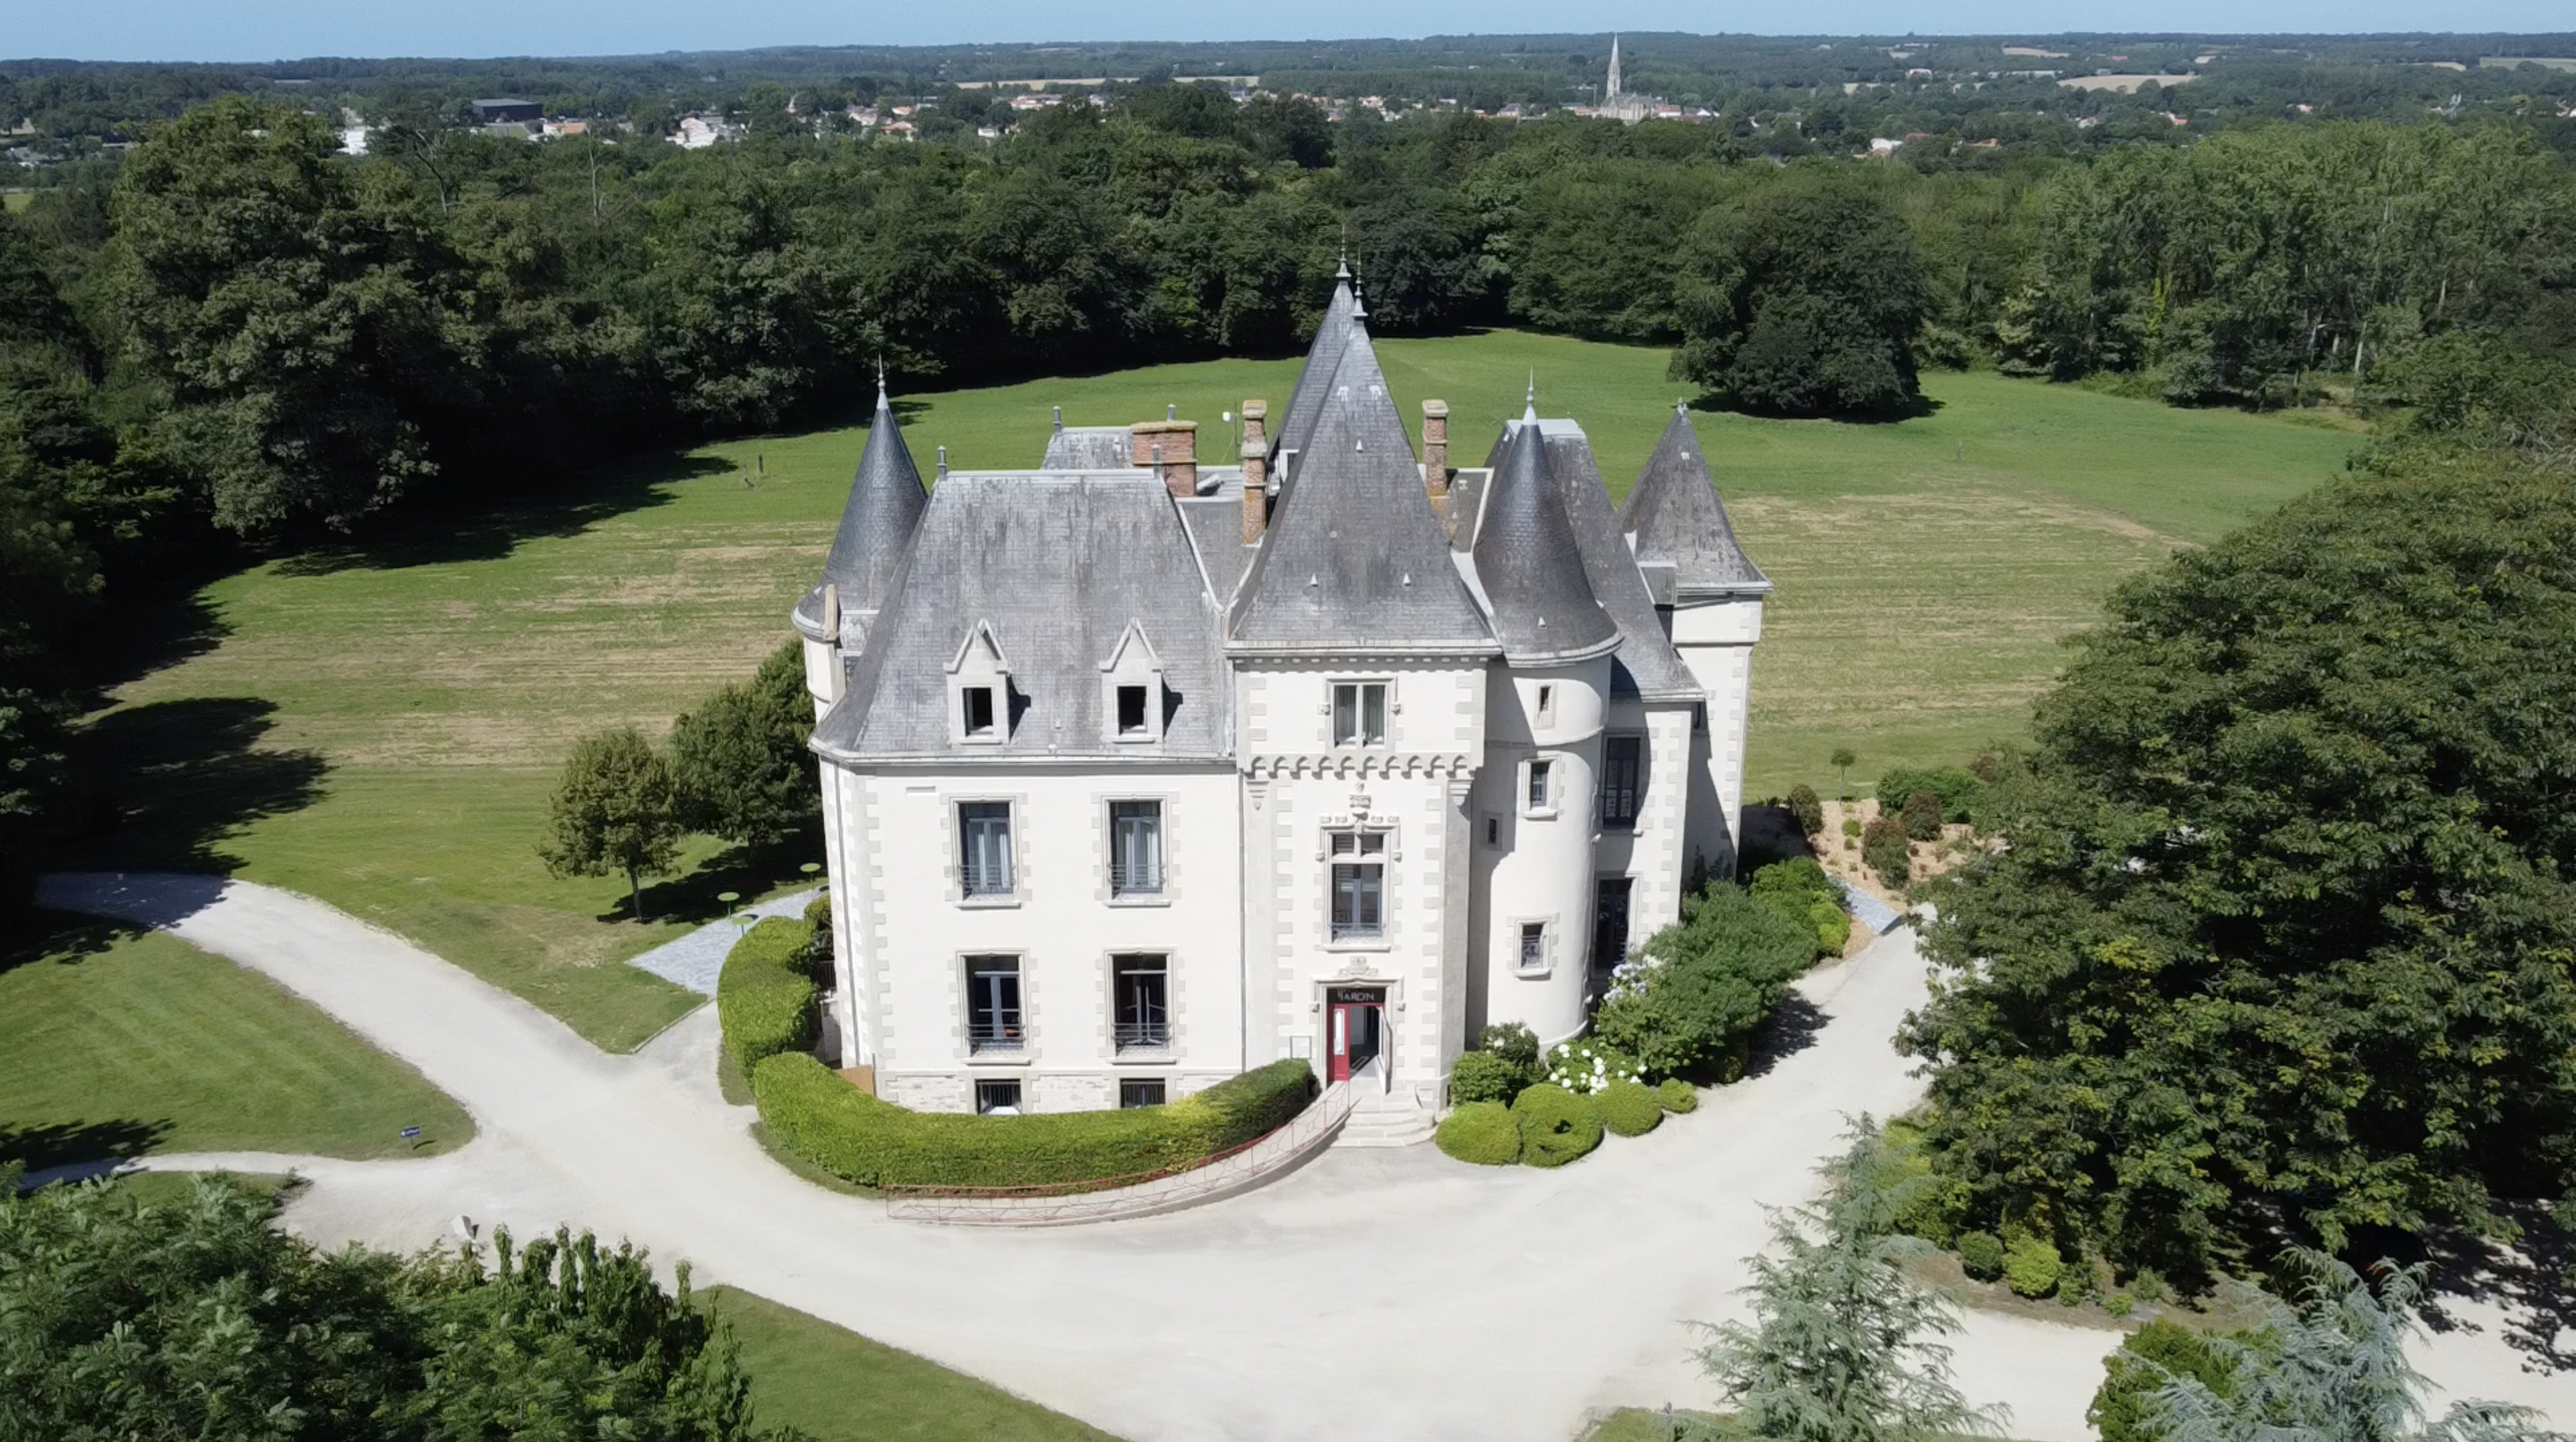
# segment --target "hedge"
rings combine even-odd
[[[1661,1122],[1663,1110],[1655,1090],[1635,1081],[1622,1079],[1612,1081],[1592,1099],[1603,1124],[1611,1132],[1624,1137],[1639,1136],[1651,1131]]]
[[[1531,1080],[1522,1066],[1512,1059],[1487,1051],[1469,1051],[1461,1054],[1453,1065],[1449,1087],[1450,1100],[1457,1105],[1487,1102],[1508,1105]]]
[[[751,1077],[761,1120],[773,1138],[804,1159],[846,1180],[872,1187],[903,1185],[1002,1187],[1080,1184],[1188,1166],[1272,1131],[1302,1111],[1315,1090],[1310,1064],[1298,1058],[1277,1062],[1159,1107],[1007,1116],[915,1112],[865,1093],[802,1053],[781,1053],[762,1062]]]
[[[802,921],[770,917],[749,928],[728,955],[718,980],[717,1007],[725,1045],[748,1077],[765,1058],[784,1053],[802,1053],[814,1045],[818,1021],[818,991],[809,971],[813,929]]]
[[[1511,1106],[1520,1131],[1522,1160],[1530,1165],[1550,1168],[1563,1165],[1589,1153],[1599,1145],[1604,1134],[1601,1119],[1590,1101],[1552,1083],[1540,1083],[1525,1089]]]
[[[1438,1125],[1435,1141],[1442,1152],[1462,1162],[1496,1166],[1512,1164],[1520,1159],[1522,1145],[1518,1121],[1507,1106],[1497,1101],[1474,1101],[1459,1106]]]
[[[1690,1083],[1679,1078],[1667,1078],[1657,1085],[1656,1091],[1659,1103],[1664,1110],[1675,1113],[1689,1113],[1695,1111],[1698,1105],[1697,1090]]]

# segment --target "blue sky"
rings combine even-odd
[[[1622,29],[1784,33],[2050,33],[2070,30],[2227,32],[2542,31],[2576,26],[2565,0],[2112,0],[1941,0],[1929,5],[1876,0],[1809,0],[1796,4],[1691,3],[1687,0],[1615,0],[1609,4],[1530,0],[1314,0],[1254,6],[1203,0],[1146,0],[1069,4],[1056,0],[974,0],[970,3],[832,3],[826,0],[227,0],[13,0],[0,30],[0,54],[88,59],[252,61],[315,56],[590,54],[730,49],[789,44],[907,44],[1126,39],[1225,40]]]

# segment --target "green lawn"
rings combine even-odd
[[[359,1158],[420,1155],[452,1149],[473,1134],[466,1113],[407,1064],[379,1052],[323,1013],[254,972],[158,932],[22,953],[0,976],[0,1153],[39,1168],[61,1162],[146,1152],[265,1150]],[[398,1134],[413,1124],[424,1130],[415,1142]]]
[[[604,1047],[630,1049],[698,1000],[618,962],[721,911],[714,894],[793,884],[795,856],[748,860],[697,847],[689,876],[648,890],[654,925],[622,919],[623,881],[550,879],[533,852],[552,770],[578,732],[623,721],[654,731],[719,684],[740,678],[788,634],[785,613],[818,568],[864,437],[854,428],[728,443],[632,466],[549,507],[460,527],[422,519],[412,540],[269,562],[209,585],[172,627],[171,660],[122,688],[89,740],[127,787],[128,824],[89,860],[224,869],[317,896],[417,941],[546,1008]],[[2028,705],[2060,662],[2059,638],[2092,620],[2107,585],[2187,543],[2200,543],[2335,473],[2356,436],[2305,420],[2193,411],[1986,374],[1933,374],[1929,416],[1876,426],[1696,416],[1746,545],[1777,583],[1757,661],[1750,794],[1830,777],[1823,758],[1838,743],[1855,747],[1863,780],[1888,764],[1956,759],[2022,728]],[[1615,490],[1625,492],[1681,390],[1665,378],[1666,351],[1504,332],[1380,346],[1407,419],[1433,394],[1452,403],[1455,460],[1477,462],[1536,371],[1542,411],[1584,420]],[[1077,426],[1161,417],[1167,404],[1201,422],[1215,454],[1221,413],[1256,395],[1284,405],[1296,361],[1217,361],[925,395],[898,402],[925,472],[943,444],[957,468],[1034,465],[1056,405]]]
[[[1115,1442],[1106,1434],[965,1375],[744,1291],[720,1286],[701,1293],[731,1325],[751,1380],[757,1419],[763,1426],[794,1425],[819,1442],[949,1442],[953,1439],[1001,1442]]]

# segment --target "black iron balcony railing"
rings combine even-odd
[[[1144,1050],[1167,1050],[1170,1045],[1170,1026],[1164,1021],[1117,1023],[1112,1030],[1116,1049],[1121,1052]]]
[[[971,1022],[967,1028],[970,1051],[978,1053],[989,1052],[1015,1052],[1024,1049],[1024,1028],[1016,1021],[1000,1022]]]

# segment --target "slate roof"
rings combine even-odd
[[[1596,599],[1557,484],[1550,477],[1548,450],[1534,414],[1508,433],[1487,486],[1472,552],[1477,576],[1491,610],[1491,625],[1514,664],[1574,659],[1598,654],[1616,643],[1619,631]]]
[[[1051,434],[1041,466],[1047,470],[1112,470],[1129,466],[1132,461],[1132,435],[1127,427],[1086,427],[1066,428],[1059,425]]]
[[[1491,654],[1497,647],[1489,624],[1449,558],[1447,534],[1429,502],[1420,471],[1362,322],[1353,318],[1308,450],[1277,498],[1266,535],[1233,602],[1227,636],[1232,649],[1339,653],[1423,650]]]
[[[910,539],[927,505],[923,486],[881,382],[876,407],[850,493],[820,580],[793,609],[792,618],[799,631],[819,640],[822,636],[822,591],[826,584],[835,586],[844,616],[855,620],[881,608],[890,593]]]
[[[1613,693],[1631,692],[1649,700],[1697,700],[1705,693],[1669,641],[1646,583],[1626,543],[1587,438],[1578,431],[1571,435],[1544,434],[1549,474],[1556,484],[1581,555],[1582,568],[1594,595],[1619,631],[1620,643],[1613,665]]]
[[[1672,565],[1680,591],[1707,593],[1767,593],[1773,585],[1740,547],[1686,413],[1678,408],[1621,511],[1621,528],[1633,537],[1635,555],[1641,563]]]
[[[1272,473],[1279,474],[1278,459],[1283,451],[1305,452],[1310,449],[1335,385],[1337,371],[1349,349],[1348,342],[1354,328],[1365,329],[1346,266],[1337,272],[1336,287],[1328,302],[1290,398],[1280,418],[1271,447]]]
[[[1151,471],[1124,467],[1114,472],[951,473],[933,493],[890,600],[869,632],[844,694],[814,730],[814,750],[844,762],[915,757],[1167,761],[1224,758],[1231,745],[1229,694],[1217,641],[1217,611],[1174,503]],[[1168,709],[1160,744],[1123,744],[1108,739],[1102,713],[1102,671],[1132,621],[1140,626],[1164,667]],[[959,744],[950,740],[948,665],[980,625],[988,625],[1010,669],[1010,726],[1000,743]]]

